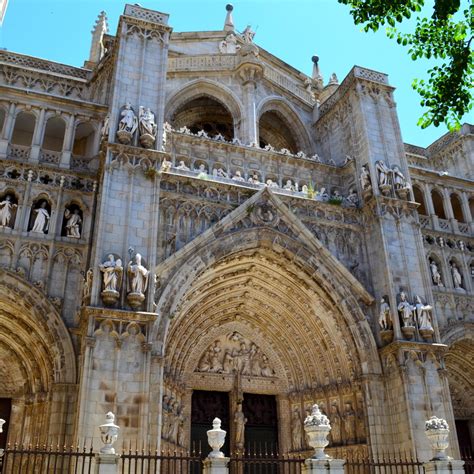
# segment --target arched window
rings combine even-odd
[[[63,147],[64,138],[65,132],[65,124],[64,120],[59,117],[54,116],[56,117],[52,117],[47,121],[43,138],[42,149],[58,152],[62,151]]]
[[[34,114],[26,112],[20,112],[16,117],[12,136],[11,141],[12,144],[23,146],[31,146],[35,127],[36,118]]]
[[[263,113],[259,120],[259,145],[263,148],[268,145],[270,145],[277,150],[286,149],[293,153],[299,152],[296,140],[292,132],[285,119],[280,114],[280,112],[271,110]]]
[[[422,190],[417,186],[413,186],[413,190],[415,202],[417,202],[419,205],[418,209],[418,213],[422,215],[428,215],[425,205],[424,194]]]
[[[454,193],[450,195],[450,198],[451,204],[454,217],[457,221],[463,223],[465,222],[461,201],[458,195]]]
[[[191,100],[183,105],[176,111],[171,119],[171,125],[178,130],[185,126],[190,129],[193,134],[203,130],[211,137],[215,137],[219,135],[223,136],[226,140],[231,141],[234,137],[234,128],[232,115],[228,109],[220,102],[208,96],[202,96]]]
[[[72,153],[77,156],[90,157],[94,156],[95,154],[94,146],[95,130],[92,124],[87,122],[84,122],[77,125],[74,138]]]
[[[440,218],[442,219],[446,219],[446,215],[444,209],[443,198],[440,192],[436,190],[433,190],[431,194],[435,214]]]

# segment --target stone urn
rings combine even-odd
[[[450,459],[445,452],[449,445],[449,434],[450,432],[448,423],[443,419],[432,416],[429,420],[425,422],[425,433],[429,441],[434,453],[433,460],[446,460]]]
[[[120,430],[119,426],[115,425],[115,415],[111,412],[106,413],[106,423],[99,426],[100,431],[101,435],[101,439],[104,444],[102,448],[100,449],[100,453],[105,454],[115,454],[115,450],[113,446],[118,437],[119,430]]]
[[[111,306],[113,305],[119,300],[120,294],[118,291],[112,290],[105,290],[101,292],[101,296],[103,301],[106,306]]]
[[[212,449],[208,456],[210,458],[224,458],[224,453],[220,451],[221,447],[223,446],[225,441],[226,431],[221,429],[221,420],[216,417],[213,421],[213,428],[207,431],[208,443]]]
[[[311,414],[306,417],[304,421],[304,429],[308,439],[308,443],[315,451],[312,459],[322,460],[325,459],[330,459],[330,456],[324,453],[324,448],[329,444],[328,437],[331,427],[328,418],[320,410],[317,404],[314,404],[312,408]]]
[[[127,295],[127,300],[130,306],[135,310],[139,309],[145,300],[145,294],[141,293],[132,292]]]

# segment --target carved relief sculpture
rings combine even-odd
[[[132,260],[130,260],[127,267],[128,285],[128,289],[127,300],[131,307],[135,309],[139,308],[145,299],[145,293],[147,289],[149,274],[150,272],[142,264],[142,258],[141,254],[137,253]]]
[[[124,107],[121,113],[121,118],[118,125],[117,138],[120,143],[125,144],[130,144],[132,140],[138,125],[138,120],[129,102]]]
[[[122,260],[119,258],[115,259],[114,254],[109,254],[106,261],[98,266],[102,273],[103,287],[101,294],[104,304],[109,305],[115,304],[119,298],[123,272]]]
[[[219,49],[220,53],[225,54],[234,54],[242,47],[238,44],[237,40],[237,37],[232,33],[230,33],[224,40],[219,43]]]
[[[341,417],[339,413],[339,410],[336,404],[331,404],[330,420],[332,429],[330,433],[332,444],[335,445],[340,444],[342,440],[341,435]]]
[[[364,195],[368,195],[370,192],[372,188],[370,174],[368,170],[367,165],[363,165],[361,169],[361,171],[359,179],[361,186]]]
[[[79,209],[75,208],[72,212],[67,208],[64,215],[67,221],[66,224],[66,233],[67,237],[78,238],[78,240],[81,236],[81,232],[80,227],[82,223],[82,219],[81,218]]]
[[[247,419],[244,414],[242,410],[242,403],[237,403],[237,409],[234,415],[235,437],[235,446],[236,450],[241,451],[244,449],[245,441],[245,426]]]
[[[433,285],[442,287],[444,286],[443,284],[441,275],[438,269],[438,267],[435,261],[431,259],[430,264],[430,269],[432,277]]]
[[[48,232],[50,216],[46,208],[48,204],[44,200],[37,209],[33,209],[33,213],[36,215],[31,232],[43,233],[43,234]]]
[[[152,148],[154,144],[156,139],[157,125],[155,121],[155,116],[151,109],[140,106],[139,111],[139,127],[140,141],[141,145],[145,148]]]
[[[17,204],[14,203],[11,195],[6,195],[0,203],[0,226],[7,227],[13,227],[14,222],[11,222],[13,213],[16,208],[17,208]]]

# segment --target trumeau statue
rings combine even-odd
[[[247,419],[244,414],[242,410],[242,403],[237,403],[237,409],[234,415],[235,431],[235,445],[236,449],[240,451],[244,449],[245,437],[244,435],[245,431],[245,426]]]
[[[13,222],[11,225],[10,222],[12,217],[13,211],[17,206],[13,201],[11,195],[6,195],[0,203],[0,226],[7,227],[13,226]]]
[[[37,209],[33,209],[33,213],[36,214],[36,218],[35,218],[31,232],[46,233],[49,227],[50,216],[46,208],[47,204],[44,200]]]
[[[64,215],[66,219],[66,231],[67,237],[77,238],[81,238],[80,228],[82,221],[79,209],[74,209],[72,212],[67,208]]]
[[[382,297],[380,302],[379,323],[380,329],[384,331],[391,330],[392,328],[392,323],[389,304],[386,301],[385,297]]]
[[[157,125],[155,121],[155,116],[150,108],[145,108],[140,105],[139,112],[139,126],[140,142],[144,148],[148,148],[152,147],[156,139]]]
[[[115,259],[114,254],[109,254],[106,261],[99,265],[99,268],[102,273],[103,286],[103,290],[101,294],[104,303],[108,305],[114,304],[119,299],[123,272],[122,260],[119,258]]]
[[[118,125],[117,137],[120,143],[127,144],[131,142],[134,134],[138,126],[138,120],[132,108],[130,103],[127,103],[124,108],[121,112],[121,118]]]
[[[144,301],[147,288],[150,271],[145,268],[142,264],[142,256],[138,252],[128,264],[127,268],[128,284],[128,291],[127,300],[132,307],[138,307]]]
[[[437,286],[443,287],[444,285],[443,284],[441,275],[438,269],[438,267],[435,261],[431,259],[430,264],[430,269],[432,277],[433,284]]]

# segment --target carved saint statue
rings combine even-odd
[[[247,26],[242,33],[242,37],[245,42],[249,44],[253,42],[253,39],[255,35],[255,34],[254,30],[253,32],[250,25],[247,25]]]
[[[66,233],[67,237],[79,238],[81,237],[80,228],[82,221],[79,209],[75,208],[72,212],[67,208],[64,215],[66,219]]]
[[[291,191],[295,191],[295,186],[293,184],[291,180],[287,180],[286,183],[283,188],[286,190]]]
[[[417,295],[415,297],[414,310],[418,327],[421,330],[432,330],[431,317],[432,306],[423,304],[421,297]]]
[[[113,254],[109,254],[106,261],[98,266],[103,275],[103,291],[108,292],[119,292],[123,270],[122,262],[119,257],[116,261]]]
[[[378,175],[378,185],[382,188],[390,185],[389,181],[390,175],[392,171],[388,168],[383,160],[380,160],[376,162],[376,168]]]
[[[351,189],[348,196],[346,198],[346,203],[348,207],[357,207],[359,203],[357,192],[355,189]]]
[[[39,208],[33,210],[36,216],[31,232],[46,233],[48,229],[49,225],[50,216],[46,208],[47,204],[46,201],[43,201]]]
[[[354,411],[350,402],[345,404],[345,410],[343,416],[344,425],[345,443],[347,444],[351,444],[355,441],[356,435],[356,416]]]
[[[380,328],[385,331],[387,330],[391,330],[392,328],[392,324],[390,311],[390,307],[386,301],[385,298],[386,297],[382,297],[380,302],[379,323]]]
[[[454,288],[457,289],[462,289],[462,276],[455,262],[451,262],[451,271],[453,280]]]
[[[302,422],[300,410],[297,408],[295,408],[292,414],[291,423],[292,440],[293,450],[297,451],[301,450],[302,446]]]
[[[361,186],[363,191],[368,190],[371,188],[371,180],[369,172],[367,168],[367,165],[363,165],[361,169],[360,177],[359,178]]]
[[[392,170],[394,183],[395,190],[399,191],[400,190],[405,190],[409,189],[409,186],[407,181],[405,177],[398,166],[395,165]]]
[[[127,103],[121,113],[121,119],[118,126],[119,131],[124,131],[133,134],[136,129],[138,124],[138,120],[132,108],[130,103]]]
[[[438,267],[435,261],[431,259],[430,264],[430,269],[432,277],[433,283],[434,285],[439,286],[444,286],[443,284],[441,275],[438,269]]]
[[[333,444],[339,444],[341,441],[341,418],[339,412],[338,406],[335,404],[331,404],[331,412],[329,417],[330,419],[331,431],[330,433]]]
[[[240,45],[238,45],[236,36],[232,33],[231,33],[226,36],[225,40],[224,40],[219,43],[219,51],[223,54],[234,54],[241,48]]]
[[[238,170],[237,170],[232,178],[232,180],[236,181],[241,182],[245,181],[244,177],[242,177],[241,172]]]
[[[176,168],[176,169],[180,170],[189,171],[190,169],[185,163],[185,162],[181,160]]]
[[[403,290],[400,294],[400,301],[398,305],[398,310],[401,316],[403,321],[404,327],[409,327],[413,326],[413,319],[412,317],[413,307],[407,300],[407,295]]]
[[[149,272],[142,264],[142,258],[141,254],[137,253],[134,258],[128,263],[127,272],[129,280],[129,292],[143,295],[146,291],[148,282]]]
[[[93,269],[89,268],[86,273],[84,280],[83,287],[82,300],[84,305],[86,305],[90,303],[90,299],[92,287],[93,279]]]
[[[155,120],[155,116],[151,109],[149,108],[140,107],[139,112],[139,125],[140,135],[147,134],[153,137],[156,135],[157,127]]]
[[[244,436],[245,430],[245,426],[247,419],[244,414],[242,410],[242,403],[237,403],[237,409],[234,416],[235,436],[235,447],[238,451],[242,451],[244,448],[245,439]]]
[[[6,227],[9,226],[13,210],[18,206],[12,200],[12,196],[7,194],[0,203],[0,226]]]

